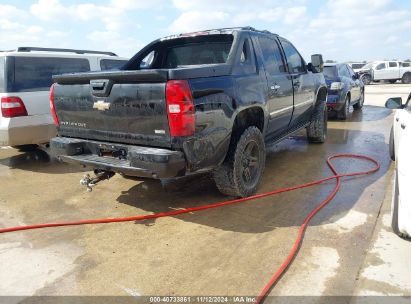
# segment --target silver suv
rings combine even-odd
[[[56,130],[50,110],[49,101],[49,89],[52,83],[52,75],[66,73],[94,71],[117,69],[127,62],[127,58],[120,58],[116,54],[109,52],[88,51],[84,50],[20,47],[16,50],[0,52],[0,97],[1,101],[0,124],[0,146],[15,146],[22,149],[32,147],[38,144],[46,143],[56,135]]]

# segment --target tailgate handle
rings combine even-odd
[[[92,85],[93,90],[103,90],[105,86],[105,82],[91,82],[91,87]]]
[[[110,93],[113,85],[113,81],[112,80],[104,79],[99,79],[97,80],[90,80],[90,84],[91,90],[93,95],[99,97],[105,97],[109,96]]]

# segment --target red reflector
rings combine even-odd
[[[27,116],[28,114],[24,104],[22,100],[18,97],[2,97],[1,100],[1,108],[2,116],[5,117],[9,118],[23,116]]]
[[[54,82],[50,88],[50,96],[49,94],[50,106],[51,112],[54,122],[56,126],[59,126],[59,121],[57,116],[55,107],[54,92],[55,83]]]
[[[177,136],[190,136],[194,134],[195,130],[195,111],[194,104],[189,85],[186,80],[169,80],[166,85],[166,97],[168,121],[169,121],[170,135],[174,137]]]

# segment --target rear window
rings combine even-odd
[[[169,48],[166,57],[165,68],[175,68],[181,66],[199,65],[206,64],[211,64],[226,63],[231,47],[231,42],[222,42],[218,43],[208,42],[179,46]]]
[[[337,78],[337,71],[336,66],[325,66],[323,70],[323,72],[325,79],[333,80],[333,79]]]
[[[5,80],[4,82],[5,76],[5,57],[0,57],[0,93],[4,92],[5,90]]]
[[[351,64],[352,69],[359,69],[363,67],[364,67],[365,64],[363,63],[355,63]]]
[[[151,69],[161,69],[166,68],[170,69],[182,67],[209,64],[219,64],[226,63],[230,53],[233,41],[233,35],[229,34],[211,34],[209,35],[187,36],[182,36],[175,39],[165,39],[157,41],[151,44],[149,48],[145,49],[142,53],[137,53],[122,69],[128,70]]]
[[[66,73],[85,72],[90,71],[90,65],[88,59],[75,58],[37,57],[10,57],[10,59],[14,59],[14,73],[9,73],[8,84],[8,91],[13,92],[41,91],[49,89],[52,83],[52,75],[56,75]]]
[[[100,66],[101,70],[117,70],[121,68],[127,61],[128,60],[120,60],[106,59],[102,59],[100,62]]]

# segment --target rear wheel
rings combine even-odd
[[[262,177],[265,165],[265,161],[266,155],[265,146],[262,134],[258,128],[254,126],[251,126],[246,129],[237,140],[233,140],[232,145],[229,149],[226,159],[223,164],[214,171],[214,178],[216,185],[220,192],[227,195],[237,197],[246,197],[255,194]]]
[[[362,109],[364,102],[364,90],[361,90],[361,93],[360,98],[357,103],[353,105],[354,110],[358,110]]]
[[[321,102],[314,111],[311,122],[307,128],[307,137],[309,142],[316,143],[324,143],[326,139],[327,135],[327,128],[328,114],[327,109],[326,102]]]
[[[402,78],[402,82],[403,84],[407,84],[411,83],[411,73],[405,73]]]
[[[349,95],[346,95],[345,101],[343,107],[339,112],[338,114],[338,118],[342,120],[346,120],[348,118],[350,106],[350,99]]]

